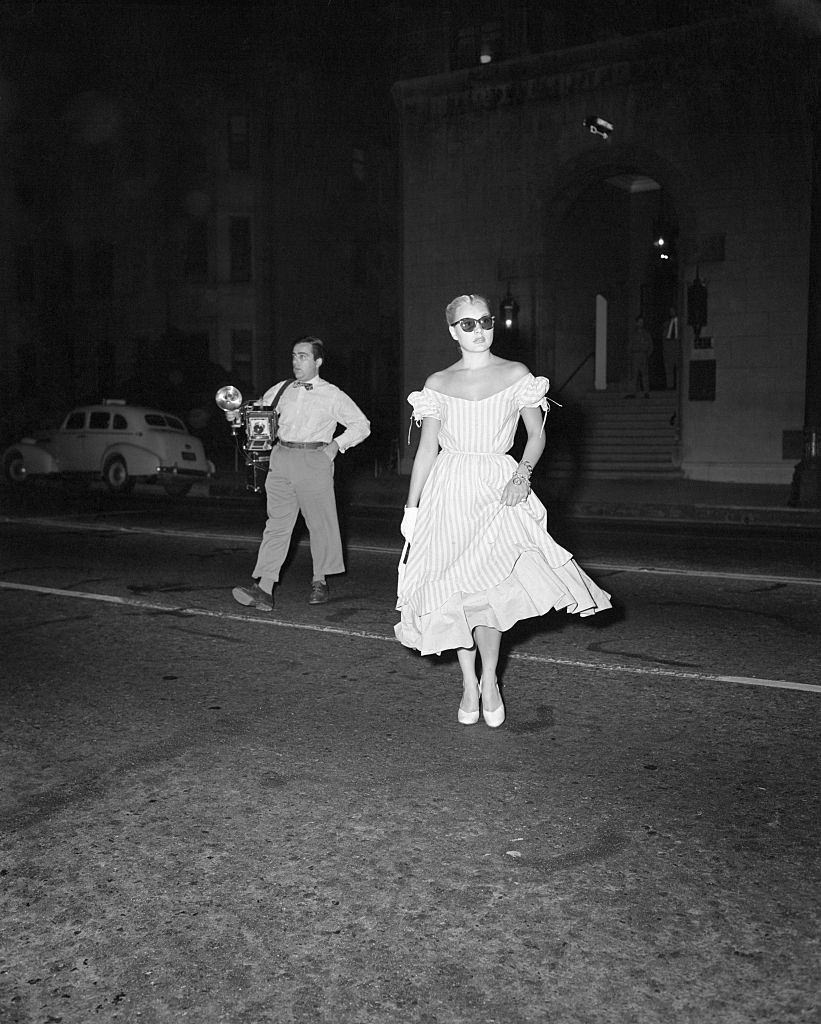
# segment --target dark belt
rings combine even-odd
[[[291,442],[283,440],[279,440],[279,444],[284,447],[294,449],[318,449],[326,447],[326,442]]]

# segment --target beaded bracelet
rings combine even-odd
[[[514,484],[524,484],[530,489],[529,481],[517,471],[512,477],[511,480]]]
[[[524,473],[528,479],[532,476],[533,468],[531,464],[527,461],[523,460],[519,465],[516,472],[519,474]]]

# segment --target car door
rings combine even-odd
[[[112,413],[108,410],[92,410],[89,414],[88,423],[83,445],[83,469],[87,472],[101,472],[105,452],[110,446],[113,440],[111,426]]]
[[[73,410],[66,418],[59,430],[53,435],[52,442],[53,452],[57,461],[58,467],[61,472],[80,472],[83,468],[85,434],[86,436],[87,410]]]

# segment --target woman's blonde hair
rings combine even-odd
[[[484,296],[477,294],[463,294],[453,299],[447,306],[445,311],[446,321],[449,327],[453,324],[456,312],[463,304],[484,303],[490,312],[490,306],[487,300]]]

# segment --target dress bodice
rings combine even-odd
[[[548,408],[547,391],[549,387],[549,379],[528,374],[510,386],[484,399],[472,400],[453,397],[428,388],[409,394],[408,401],[413,408],[412,419],[419,425],[424,418],[431,417],[440,420],[439,443],[442,451],[472,454],[503,454],[512,447],[521,408],[541,408],[546,415]]]

